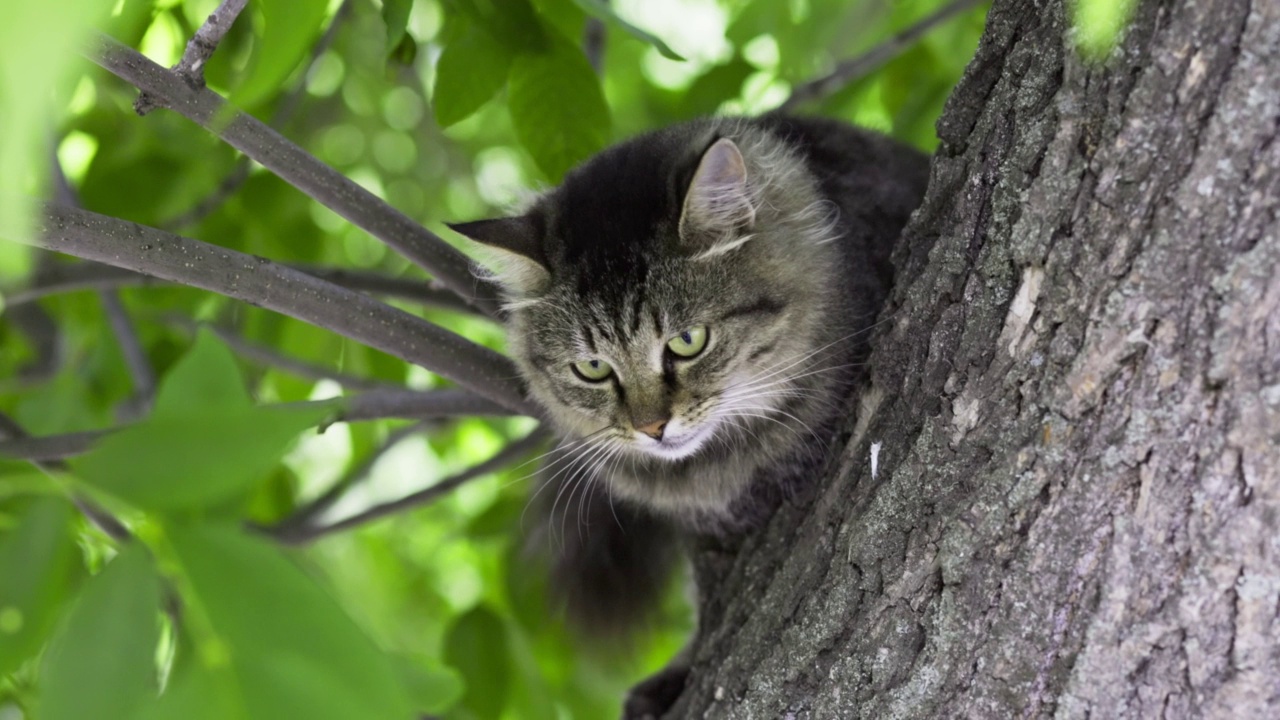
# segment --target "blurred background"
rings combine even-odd
[[[886,59],[818,91],[809,85],[952,3],[946,0],[434,0],[251,1],[205,69],[208,86],[397,208],[461,247],[442,223],[500,215],[556,181],[570,166],[619,138],[705,114],[756,114],[794,101],[794,111],[843,118],[933,151],[935,121],[979,39],[986,5],[972,3]],[[174,112],[133,113],[137,90],[88,62],[81,53],[100,30],[168,68],[217,4],[215,0],[59,0],[18,4],[0,32],[0,177],[6,236],[21,237],[18,197],[57,195],[55,164],[84,208],[272,259],[417,279],[426,276],[377,241]],[[286,551],[310,579],[403,668],[418,710],[449,718],[614,718],[626,688],[666,663],[682,646],[693,624],[686,586],[679,582],[652,630],[624,645],[590,648],[564,629],[521,545],[521,523],[536,462],[482,475],[436,501]],[[146,363],[162,379],[190,352],[198,326],[216,327],[231,339],[238,374],[258,404],[340,396],[343,382],[281,367],[272,352],[379,386],[441,387],[435,375],[321,329],[196,289],[124,282],[110,287],[63,282],[80,262],[0,240],[0,410],[33,436],[102,429],[139,417],[138,390],[106,304],[117,302],[131,321]],[[411,493],[484,460],[534,427],[530,419],[461,418],[415,426],[402,420],[340,423],[302,435],[236,505],[235,515],[269,526],[347,478],[351,488],[323,515],[333,520]],[[28,462],[0,461],[0,535],[0,571],[41,564],[46,556],[13,541],[38,497],[57,493]],[[73,557],[39,605],[53,634],[81,589],[120,545],[71,513],[64,522]],[[0,665],[0,720],[40,716],[42,635]],[[500,326],[472,315],[401,300],[395,304],[497,350],[504,346]],[[123,509],[124,520],[160,556],[166,521]],[[162,673],[182,632],[164,621],[158,662]],[[0,591],[0,634],[14,626]],[[229,575],[227,587],[251,581]]]

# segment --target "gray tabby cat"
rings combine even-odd
[[[883,137],[830,120],[768,116],[698,120],[644,135],[610,148],[569,174],[561,186],[539,197],[522,216],[458,224],[453,229],[492,248],[490,267],[507,298],[509,346],[532,395],[564,438],[556,457],[546,468],[543,511],[559,552],[553,585],[565,598],[571,615],[592,629],[633,621],[661,591],[673,553],[668,531],[722,534],[751,527],[815,472],[837,427],[852,407],[848,395],[866,351],[865,339],[893,279],[888,257],[894,240],[923,193],[928,167],[923,156]]]

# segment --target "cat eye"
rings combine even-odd
[[[667,348],[674,354],[682,358],[691,358],[696,356],[705,348],[708,337],[708,331],[706,326],[699,326],[689,329],[670,339],[667,343]]]
[[[613,370],[611,366],[607,362],[597,359],[591,359],[572,363],[571,368],[580,378],[589,382],[599,382],[604,380],[612,374]]]

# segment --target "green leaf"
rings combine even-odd
[[[44,720],[110,720],[132,718],[136,707],[155,691],[156,679],[155,653],[159,637],[159,582],[146,548],[137,542],[128,545],[97,575],[88,582],[45,658],[40,681],[40,717]]]
[[[405,36],[407,24],[414,0],[383,0],[381,14],[386,27],[387,34],[386,46],[388,55],[394,49],[398,47]]]
[[[72,461],[72,466],[84,481],[143,509],[158,512],[180,512],[223,504],[247,493],[253,484],[267,476],[303,429],[312,427],[333,410],[327,406],[309,406],[302,408],[263,408],[194,410],[186,415],[155,417],[109,436],[85,455]]]
[[[508,81],[509,108],[518,138],[550,180],[557,183],[568,170],[604,147],[609,138],[610,117],[597,77],[584,56],[575,46],[557,37],[546,52],[522,54],[512,65]]]
[[[34,655],[51,629],[69,585],[76,558],[70,523],[72,512],[70,505],[60,498],[46,497],[27,502],[7,502],[0,505],[7,512],[17,510],[17,525],[0,536],[0,624],[0,677],[10,674],[25,660]]]
[[[241,107],[250,107],[277,93],[286,79],[308,56],[326,16],[327,0],[264,0],[253,4],[261,8],[262,30],[254,46],[245,80],[231,96],[231,102]]]
[[[505,627],[500,617],[486,607],[480,606],[459,617],[450,629],[445,641],[445,660],[461,673],[468,685],[461,703],[481,719],[498,718],[507,704],[511,681],[510,654]]]
[[[470,116],[499,91],[505,85],[513,57],[507,46],[497,40],[490,34],[464,19],[462,31],[444,47],[437,65],[434,94],[432,99],[435,117],[441,127],[448,127]]]
[[[201,329],[191,349],[165,376],[159,387],[152,416],[187,417],[194,410],[237,410],[251,407],[252,402],[244,387],[234,355],[209,329]]]
[[[421,658],[397,654],[394,658],[402,683],[410,694],[417,710],[437,715],[447,712],[455,706],[464,694],[465,683],[459,674],[450,668],[435,664]]]
[[[157,396],[155,411],[148,419],[108,437],[87,454],[72,461],[72,466],[84,481],[143,509],[160,512],[178,512],[223,504],[247,493],[252,485],[268,475],[300,432],[315,425],[333,410],[327,404],[298,407],[252,407],[229,351],[206,330],[198,337],[195,347],[167,374]]]
[[[331,598],[300,571],[275,546],[229,526],[199,525],[175,530],[170,535],[171,545],[186,580],[184,597],[212,636],[197,637],[206,666],[222,672],[222,679],[242,700],[247,718],[307,718],[313,720],[368,718],[408,719],[414,714],[393,662],[374,645]]]
[[[686,91],[680,105],[680,114],[685,117],[697,117],[714,113],[723,102],[739,97],[742,85],[749,76],[756,72],[756,68],[740,57],[735,57],[728,62],[714,66],[697,78]]]
[[[612,23],[634,37],[653,46],[666,58],[677,61],[684,61],[685,58],[676,53],[662,40],[656,36],[635,26],[618,16],[612,7],[602,0],[573,0],[575,4],[594,17]]]
[[[511,52],[529,52],[546,50],[550,37],[540,22],[529,0],[454,0],[453,4],[463,15],[492,36]]]

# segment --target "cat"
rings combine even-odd
[[[633,624],[658,600],[677,555],[677,536],[720,536],[748,531],[816,474],[836,430],[852,408],[849,396],[867,351],[866,338],[892,282],[890,255],[894,241],[924,192],[928,166],[925,156],[883,136],[835,120],[769,115],[756,118],[704,118],[648,133],[610,147],[569,173],[560,186],[541,195],[520,215],[449,226],[489,249],[485,263],[504,294],[509,348],[532,396],[563,439],[545,467],[540,508],[544,533],[554,537],[553,587],[580,626],[597,633]]]

